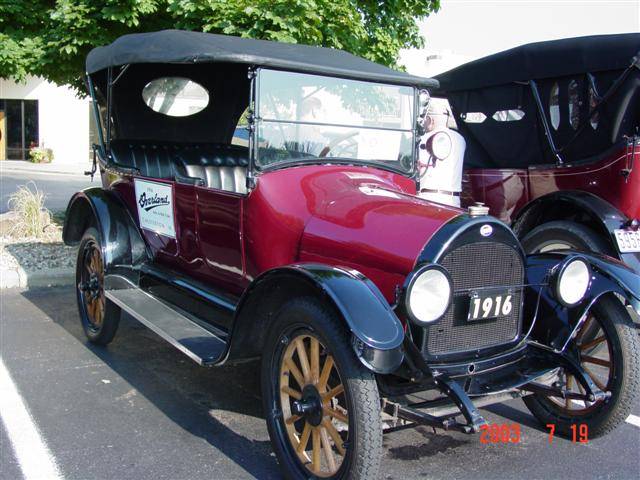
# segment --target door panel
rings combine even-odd
[[[184,269],[196,268],[202,264],[197,238],[196,209],[196,190],[194,186],[177,183],[174,184],[175,201],[175,210],[178,256],[178,266]]]
[[[638,173],[633,170],[628,178],[622,175],[624,169],[628,169],[631,164],[631,155],[627,156],[626,151],[622,149],[596,162],[564,166],[551,165],[544,167],[531,168],[529,172],[529,180],[532,199],[560,190],[580,190],[592,193],[606,200],[632,218],[640,205],[637,193],[637,183]]]
[[[244,289],[242,234],[242,210],[244,199],[242,195],[212,189],[204,187],[197,187],[197,207],[198,235],[201,254],[209,277],[214,284],[234,294],[240,294]]]

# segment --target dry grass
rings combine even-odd
[[[10,196],[8,203],[9,209],[16,213],[16,222],[8,232],[11,237],[28,237],[38,239],[42,239],[48,236],[49,232],[47,230],[51,225],[51,214],[44,206],[45,195],[43,191],[39,190],[34,182],[30,181],[25,185],[19,186],[17,191]]]

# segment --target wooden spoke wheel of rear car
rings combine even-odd
[[[599,235],[591,229],[581,224],[569,221],[552,221],[543,224],[533,229],[522,238],[522,243],[523,247],[527,253],[541,253],[568,249],[586,252],[593,252],[607,254],[610,250],[605,240]]]
[[[314,477],[338,479],[351,478],[355,479],[376,478],[382,446],[382,427],[379,395],[374,377],[357,359],[350,345],[348,331],[334,313],[313,299],[301,298],[287,303],[280,311],[269,333],[263,357],[262,378],[263,397],[270,436],[280,464],[288,478],[307,478]]]
[[[558,432],[566,436],[571,436],[571,424],[587,424],[590,439],[606,434],[626,419],[636,398],[640,393],[640,342],[633,323],[626,309],[614,295],[607,295],[599,300],[590,311],[587,319],[578,330],[571,342],[570,347],[582,367],[599,389],[611,392],[610,398],[594,402],[533,395],[524,398],[525,403],[532,413],[544,424],[555,424]],[[555,380],[562,390],[584,395],[585,391],[574,377],[563,369]]]
[[[600,390],[609,391],[613,381],[613,355],[611,343],[597,318],[590,313],[585,322],[578,331],[574,340],[581,366]],[[596,409],[604,400],[593,402],[569,399],[561,399],[550,396],[550,400],[556,404],[559,411],[564,415],[571,416],[582,415]],[[585,393],[584,389],[574,376],[563,370],[560,374],[560,383],[564,384],[563,391]]]
[[[92,227],[86,231],[80,243],[77,260],[76,273],[77,295],[78,306],[84,330],[88,339],[94,343],[103,344],[109,343],[113,338],[118,326],[120,315],[120,309],[105,298],[104,289],[104,264],[98,230]]]

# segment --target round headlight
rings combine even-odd
[[[567,306],[573,306],[580,302],[585,296],[589,288],[591,277],[589,266],[583,259],[578,258],[574,258],[567,261],[561,266],[557,275],[556,286],[556,295],[559,300]]]
[[[428,139],[427,143],[427,147],[432,156],[439,160],[443,160],[447,158],[451,153],[452,149],[452,144],[451,137],[447,133],[443,131],[439,131],[434,134]]]
[[[406,305],[409,315],[414,321],[427,323],[436,321],[443,316],[451,303],[452,293],[452,286],[450,278],[446,271],[441,267],[435,265],[431,265],[423,268],[417,272],[411,280],[407,288]]]

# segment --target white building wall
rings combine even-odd
[[[412,50],[402,50],[400,53],[400,62],[406,69],[408,73],[419,76],[428,77],[432,77],[473,60],[472,56],[459,54],[448,49],[439,50],[429,49],[414,49]]]
[[[17,83],[11,80],[0,79],[0,98],[11,99],[38,100],[38,106],[39,138],[40,146],[53,149],[54,154],[54,163],[86,163],[89,156],[89,112],[90,104],[88,98],[81,99],[77,97],[72,89],[49,82],[37,77],[28,77],[25,83]]]

